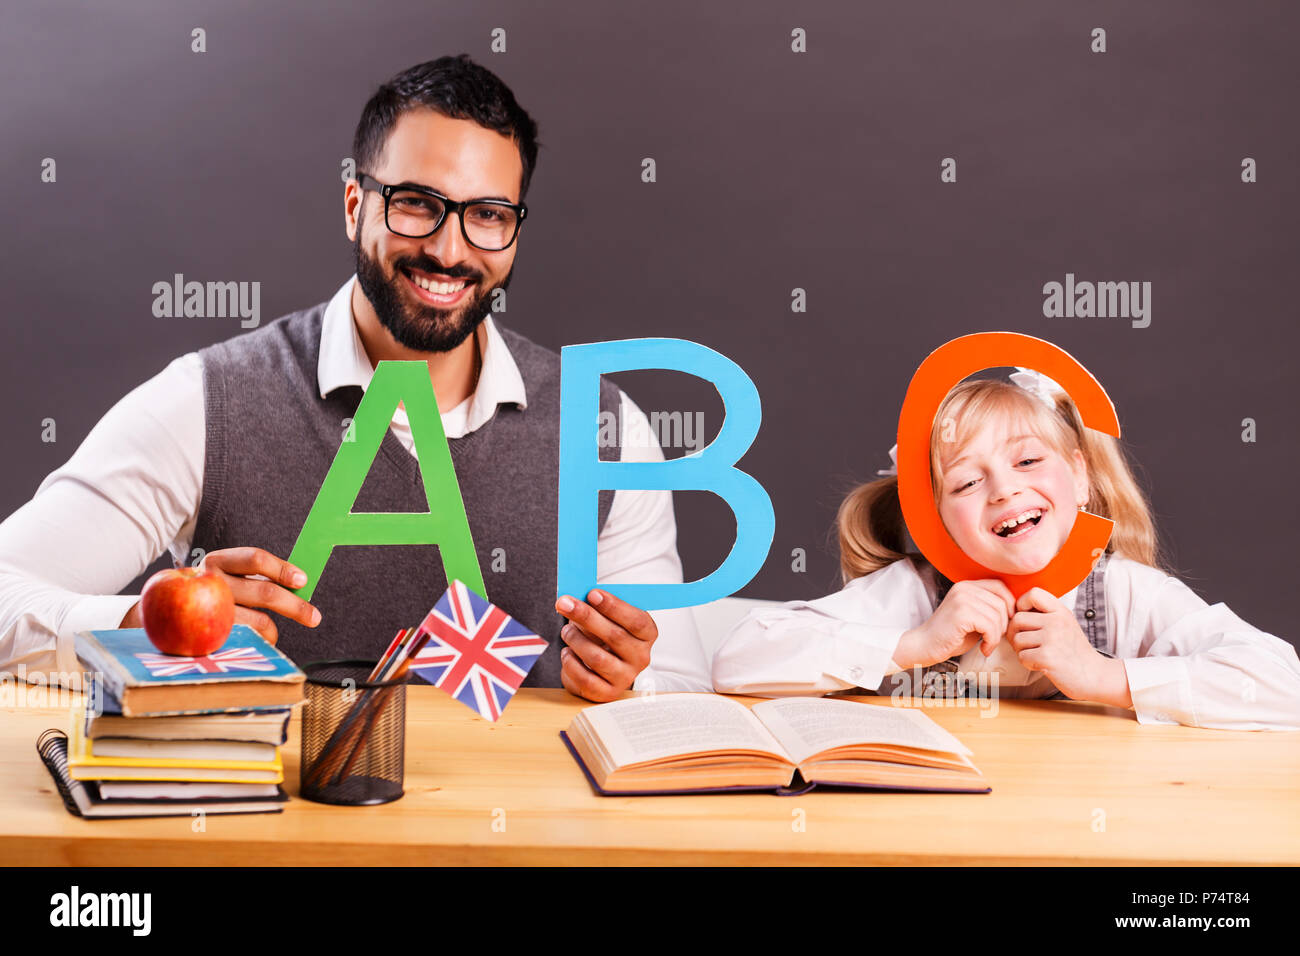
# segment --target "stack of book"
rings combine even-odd
[[[303,672],[246,625],[236,624],[222,648],[201,658],[163,655],[152,646],[142,628],[88,631],[76,634],[77,653],[91,674],[85,704],[72,712],[67,734],[54,729],[43,734],[37,746],[71,811],[83,816],[157,816],[214,813],[279,812],[286,800],[280,746],[285,743],[292,705],[302,701]]]

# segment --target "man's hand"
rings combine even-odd
[[[272,646],[278,641],[278,631],[272,617],[253,608],[266,608],[309,627],[318,626],[320,613],[314,606],[291,593],[291,589],[303,586],[307,582],[305,573],[267,551],[253,546],[217,550],[206,554],[199,566],[220,573],[225,578],[235,600],[235,623],[247,624]],[[121,627],[143,627],[138,601],[122,620]],[[267,580],[244,576],[262,574]]]
[[[1056,687],[1068,697],[1132,707],[1123,662],[1105,657],[1093,648],[1071,611],[1064,607],[1056,597],[1042,588],[1033,588],[1020,597],[1007,631],[1007,638],[1015,649],[1022,664],[1027,670],[1044,672]]]
[[[571,621],[563,627],[560,636],[567,646],[562,649],[562,684],[571,694],[598,702],[612,701],[631,688],[636,676],[650,664],[652,646],[658,635],[654,619],[647,613],[597,588],[587,594],[588,604],[565,595],[556,600],[556,610]]]

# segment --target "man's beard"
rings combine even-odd
[[[480,325],[489,312],[488,302],[494,290],[483,288],[480,274],[465,267],[445,269],[423,258],[402,258],[393,261],[394,276],[390,281],[384,274],[377,260],[370,257],[363,248],[359,229],[354,250],[358,282],[380,321],[398,343],[409,349],[426,352],[445,352],[456,348]],[[421,303],[413,309],[396,285],[408,281],[401,267],[407,267],[473,281],[476,286],[467,302],[451,310]],[[514,268],[499,288],[507,288]]]

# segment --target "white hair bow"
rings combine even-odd
[[[897,443],[889,451],[889,456],[891,459],[892,464],[890,469],[877,471],[878,476],[888,477],[889,476],[897,476]]]
[[[1017,366],[1017,371],[1010,375],[1011,382],[1020,388],[1027,391],[1054,411],[1056,407],[1056,396],[1065,393],[1064,389],[1055,381],[1041,372],[1024,367]],[[883,477],[897,476],[897,443],[888,451],[892,463],[890,469],[877,471],[877,475]]]
[[[1032,369],[1017,366],[1017,372],[1010,374],[1010,382],[1031,393],[1050,408],[1056,410],[1056,396],[1066,393],[1064,389],[1055,381],[1042,373]]]

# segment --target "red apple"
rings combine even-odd
[[[164,654],[196,657],[207,655],[220,648],[229,635],[234,622],[235,604],[231,590],[221,573],[192,567],[160,570],[148,580],[141,594],[141,614],[145,631],[151,642]]]

